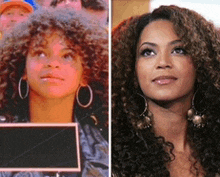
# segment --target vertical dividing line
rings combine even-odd
[[[112,52],[111,43],[111,39],[112,23],[112,1],[114,0],[109,0],[109,32],[108,30],[109,37],[108,35],[109,42],[108,40],[109,44],[109,109],[108,107],[109,115],[108,113],[109,117],[109,128],[108,126],[109,130],[109,177],[111,176],[111,117],[112,119],[111,114],[112,116],[111,112],[112,108],[111,110],[111,85],[112,87],[111,82],[112,84],[111,79],[112,74],[111,65],[111,50]]]

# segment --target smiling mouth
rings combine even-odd
[[[160,85],[167,85],[172,83],[176,81],[178,79],[176,77],[172,76],[158,76],[160,77],[156,77],[156,78],[152,80],[152,82],[157,84]]]

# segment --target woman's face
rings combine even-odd
[[[75,50],[69,47],[68,43],[65,39],[60,37],[62,35],[58,33],[54,33],[49,36],[45,36],[45,41],[39,46],[35,46],[31,43],[27,57],[25,74],[23,78],[26,79],[30,86],[30,94],[33,94],[45,97],[46,98],[62,98],[70,95],[75,96],[76,91],[80,84],[84,86],[84,82],[82,77],[83,71],[82,62],[81,58]]]
[[[168,21],[164,20],[159,20],[149,23],[144,29],[141,34],[137,45],[136,58],[136,71],[139,83],[142,90],[145,96],[153,100],[160,101],[172,101],[177,100],[186,96],[193,95],[195,79],[196,77],[196,70],[192,60],[190,56],[188,56],[184,49],[181,41],[174,31],[172,23]]]

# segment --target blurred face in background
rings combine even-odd
[[[2,13],[0,17],[0,31],[4,32],[2,33],[9,32],[13,29],[13,27],[19,23],[20,23],[26,20],[28,17],[30,13],[27,9],[21,6],[11,6],[7,8],[6,8]]]
[[[86,9],[85,11],[89,14],[92,19],[96,21],[99,21],[100,24],[104,26],[107,26],[108,24],[108,11],[106,10],[100,10]]]
[[[57,7],[70,7],[74,8],[74,9],[79,11],[80,9],[81,11],[82,7],[81,0],[58,0],[57,5]]]

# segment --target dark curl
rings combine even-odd
[[[167,166],[175,157],[172,151],[174,147],[172,143],[166,141],[164,137],[157,137],[151,129],[138,129],[137,123],[141,119],[139,115],[143,110],[143,103],[139,103],[141,98],[136,98],[138,93],[142,93],[136,77],[135,69],[136,47],[138,41],[141,33],[145,26],[151,22],[160,19],[169,21],[173,23],[175,32],[182,42],[186,51],[192,58],[195,64],[197,73],[197,77],[195,85],[197,92],[195,100],[195,104],[199,111],[205,110],[204,112],[207,116],[206,124],[204,128],[195,128],[189,121],[187,132],[188,140],[194,152],[192,155],[202,166],[207,176],[215,176],[215,174],[220,174],[220,117],[219,111],[220,105],[220,37],[218,32],[213,25],[194,11],[174,6],[162,6],[150,13],[130,18],[124,21],[115,28],[112,33],[112,101],[113,105],[112,122],[112,167],[114,176],[144,176],[149,177],[170,176]]]
[[[71,48],[75,49],[82,59],[83,69],[83,76],[92,88],[96,98],[100,98],[102,106],[106,109],[108,97],[108,40],[107,31],[96,24],[94,24],[86,19],[86,15],[76,13],[71,9],[66,8],[64,9],[57,9],[40,10],[31,15],[27,22],[20,25],[10,34],[4,37],[0,44],[0,115],[6,116],[6,121],[10,122],[14,121],[15,116],[23,117],[28,105],[28,99],[24,100],[21,100],[18,93],[18,83],[24,72],[25,65],[30,45],[37,46],[43,42],[46,35],[50,35],[54,32],[58,32],[63,38],[69,42]],[[98,107],[96,101],[94,101],[92,107]]]

